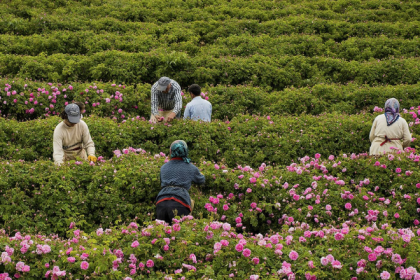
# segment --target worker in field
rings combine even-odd
[[[64,120],[55,127],[53,138],[53,157],[55,164],[60,165],[66,161],[79,159],[96,162],[94,141],[93,143],[88,127],[85,122],[81,120],[81,108],[82,104],[73,103],[66,106],[64,110],[59,116]]]
[[[193,84],[187,89],[191,96],[192,101],[187,104],[184,113],[184,119],[201,120],[207,122],[211,122],[212,107],[211,103],[201,97],[201,89],[199,85]]]
[[[412,139],[408,124],[405,119],[402,118],[399,113],[400,105],[397,99],[391,98],[386,101],[385,106],[385,113],[376,117],[373,123],[370,133],[370,137],[371,144],[370,151],[370,155],[382,155],[385,153],[393,152],[392,147],[402,150],[410,145]]]
[[[200,184],[204,184],[205,178],[198,168],[191,163],[188,157],[188,147],[184,140],[175,140],[170,147],[170,156],[171,160],[163,165],[160,172],[161,189],[156,199],[156,203],[157,207],[156,212],[157,214],[156,219],[163,220],[170,224],[175,216],[175,210],[177,216],[189,215],[192,211],[194,204],[190,197],[189,192],[192,183]]]
[[[175,118],[180,118],[181,116],[182,103],[181,88],[179,84],[175,81],[167,77],[162,77],[151,87],[151,116],[150,121],[155,122],[160,121],[171,122]]]

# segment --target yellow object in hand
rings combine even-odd
[[[88,161],[91,162],[92,161],[96,163],[97,159],[96,156],[92,155],[89,155],[88,157]]]

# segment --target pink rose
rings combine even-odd
[[[321,264],[325,266],[328,265],[329,262],[327,258],[323,257],[321,259]]]
[[[308,264],[309,268],[311,268],[311,269],[315,267],[313,261],[309,261]]]
[[[345,236],[341,233],[336,233],[334,237],[336,241],[337,240],[338,241],[343,239],[344,237]]]
[[[248,258],[251,254],[251,250],[247,248],[245,249],[244,249],[242,253],[243,255],[243,256]]]
[[[333,268],[341,269],[342,267],[341,263],[337,260],[333,260],[335,261],[331,261],[333,262],[331,263]]]
[[[368,260],[372,262],[375,261],[376,261],[377,257],[375,253],[372,253],[368,255]]]
[[[380,275],[380,276],[382,280],[386,280],[390,279],[390,275],[391,276],[389,272],[385,271],[383,271]]]
[[[87,270],[89,266],[89,263],[86,261],[82,261],[80,266],[82,270]]]
[[[176,232],[181,230],[181,226],[178,224],[174,224],[173,226],[173,230]]]
[[[299,255],[297,252],[292,250],[289,254],[289,258],[294,261],[298,259]]]
[[[243,250],[243,245],[240,243],[238,243],[235,247],[236,251],[238,252],[242,252]]]
[[[153,260],[149,259],[146,263],[146,265],[149,269],[150,268],[154,267],[154,263]]]

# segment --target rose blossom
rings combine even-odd
[[[289,258],[294,261],[298,259],[299,255],[297,252],[292,250],[289,254]]]

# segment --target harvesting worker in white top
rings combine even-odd
[[[93,143],[88,127],[85,122],[81,120],[81,116],[80,107],[76,104],[70,104],[65,107],[65,110],[60,115],[63,120],[60,124],[58,124],[54,131],[53,142],[53,157],[55,164],[59,165],[65,161],[72,160],[76,160],[76,157],[86,160],[96,162],[94,141]]]
[[[211,103],[201,97],[201,89],[199,85],[193,83],[188,89],[192,99],[192,101],[188,103],[185,109],[184,114],[184,119],[189,118],[193,120],[200,120],[204,121],[209,122],[211,121],[212,107]]]
[[[412,138],[408,125],[405,119],[402,118],[399,113],[400,105],[397,99],[391,98],[386,101],[385,106],[385,113],[376,117],[373,123],[370,133],[370,137],[371,144],[370,151],[370,155],[382,155],[385,153],[393,152],[393,147],[402,150],[410,145]]]

